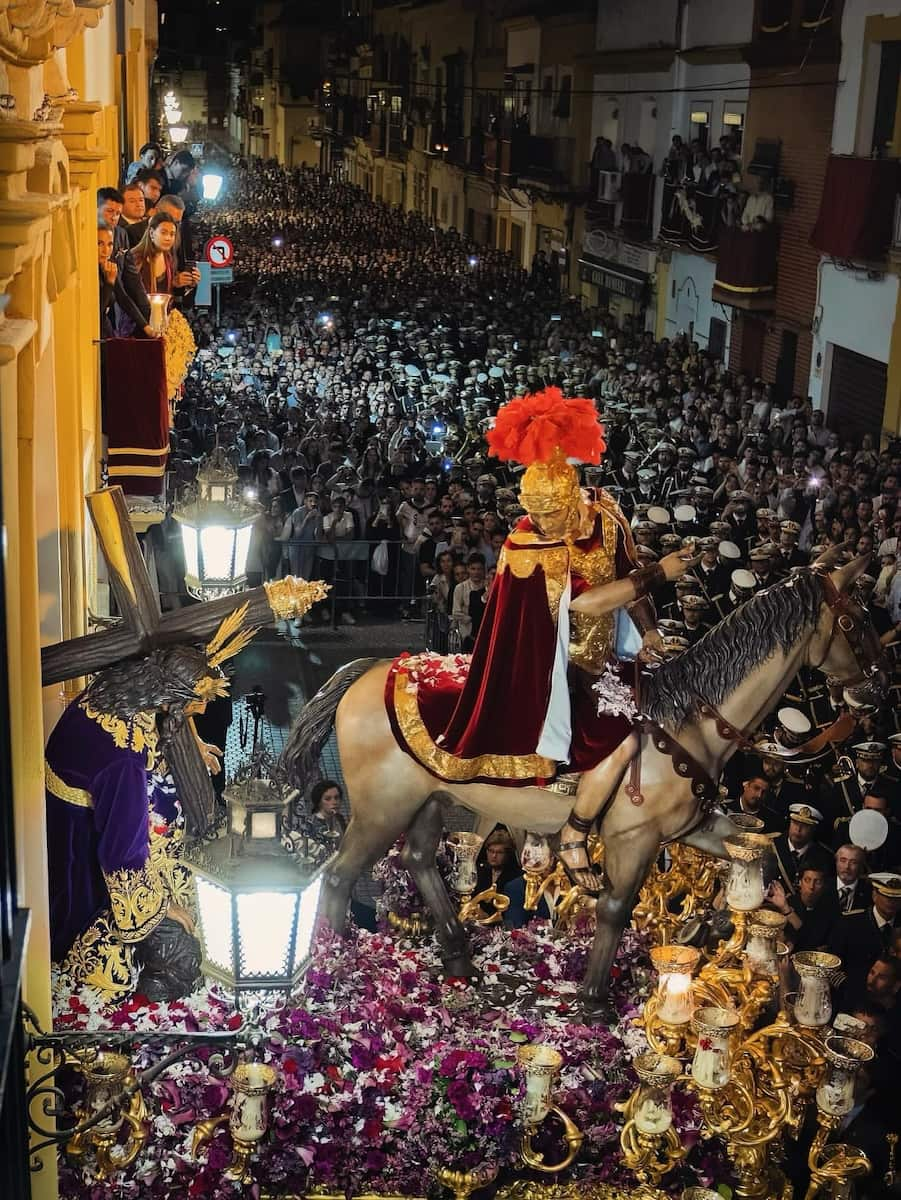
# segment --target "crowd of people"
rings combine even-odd
[[[98,222],[113,227],[113,257],[124,225],[132,248],[119,263],[106,309],[115,331],[132,316],[124,281],[135,269],[145,287],[169,285],[191,321],[199,349],[178,406],[170,459],[170,499],[194,479],[201,458],[219,445],[260,505],[248,569],[259,580],[290,572],[332,581],[334,605],[304,619],[355,622],[366,612],[422,620],[431,649],[467,650],[476,638],[504,536],[521,516],[516,473],[489,459],[483,434],[501,402],[549,386],[594,398],[606,428],[607,454],[585,481],[609,489],[630,521],[638,560],[646,565],[692,539],[701,557],[694,570],[656,596],[663,656],[682,653],[757,592],[834,547],[873,558],[854,590],[893,662],[892,695],[883,707],[854,709],[848,738],[808,755],[790,753],[832,724],[845,703],[840,688],[806,669],[796,678],[755,752],[735,756],[722,781],[725,808],[759,821],[775,838],[768,900],[785,914],[795,948],[834,948],[844,962],[846,1008],[895,1054],[901,975],[901,573],[899,569],[901,447],[834,431],[804,394],[780,395],[771,383],[730,367],[682,334],[659,341],[637,321],[615,318],[559,291],[559,265],[538,254],[529,272],[505,254],[380,202],[338,178],[267,164],[233,164],[221,203],[192,212],[190,168],[159,180],[143,154],[120,201],[105,188],[98,198]],[[221,295],[221,315],[191,307],[192,260],[185,250],[187,219],[197,246],[214,233],[229,235],[236,247],[236,282]],[[165,526],[158,559],[174,598],[182,572],[177,535]],[[727,174],[729,159],[705,164],[675,145],[668,170]],[[516,850],[504,842],[502,865],[509,875]],[[174,223],[174,243],[167,247],[160,229]]]

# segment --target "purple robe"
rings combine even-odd
[[[45,770],[50,904],[51,958],[61,963],[77,939],[106,911],[118,936],[125,945],[143,940],[160,922],[166,914],[169,896],[150,857],[150,809],[146,752],[116,745],[113,735],[85,713],[78,698],[69,705],[51,734],[45,752]]]

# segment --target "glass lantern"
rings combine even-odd
[[[771,839],[758,833],[740,833],[723,839],[723,844],[730,860],[730,868],[726,884],[725,899],[730,908],[738,912],[749,912],[758,909],[763,903],[765,892],[763,873],[763,857],[772,847]]]
[[[681,1064],[675,1057],[648,1052],[638,1056],[633,1062],[640,1084],[631,1107],[631,1115],[639,1132],[648,1135],[663,1135],[673,1126],[673,1116],[671,1097],[672,1086],[681,1074]]]
[[[794,1006],[794,1017],[797,1024],[810,1028],[819,1028],[827,1025],[832,1015],[831,984],[839,981],[841,960],[835,955],[820,951],[802,951],[792,955],[792,963],[799,977],[799,984]]]
[[[738,1012],[732,1009],[713,1007],[706,1007],[697,1011],[692,1020],[692,1027],[697,1036],[697,1044],[691,1070],[692,1078],[697,1086],[707,1090],[717,1090],[727,1085],[731,1077],[731,1064],[733,1037],[740,1020]]]
[[[817,1090],[816,1097],[818,1109],[827,1116],[843,1117],[854,1108],[856,1078],[861,1066],[873,1060],[875,1050],[864,1042],[854,1038],[834,1036],[827,1036],[824,1045],[824,1054],[828,1064],[826,1075]]]
[[[197,599],[209,600],[243,591],[247,583],[246,566],[253,526],[260,514],[260,507],[239,495],[239,481],[237,473],[222,450],[217,447],[200,467],[197,477],[197,492],[176,504],[172,516],[180,524],[186,566],[185,581],[188,592]]]
[[[650,956],[658,975],[656,1017],[665,1024],[672,1026],[686,1025],[693,1015],[692,975],[700,960],[700,951],[692,947],[675,945],[654,946],[650,951]]]
[[[745,953],[748,964],[755,976],[767,978],[778,975],[779,965],[778,940],[786,921],[786,916],[769,909],[761,909],[754,914],[749,925]]]
[[[292,991],[309,964],[325,864],[317,869],[304,869],[282,842],[280,824],[289,801],[285,792],[272,781],[252,778],[232,783],[226,790],[227,833],[184,854],[183,862],[193,873],[204,974],[226,985],[239,1000],[241,993],[263,991]]]

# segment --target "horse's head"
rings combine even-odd
[[[852,597],[853,586],[869,565],[870,555],[863,555],[840,567],[834,565],[839,547],[814,563],[813,569],[821,574],[823,582],[823,601],[819,620],[807,649],[806,664],[822,672],[846,689],[850,702],[859,705],[877,704],[885,693],[889,680],[884,651],[866,609]]]

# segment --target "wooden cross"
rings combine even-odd
[[[147,656],[153,649],[208,640],[225,617],[245,603],[248,607],[245,624],[258,627],[271,622],[274,616],[300,615],[318,595],[309,594],[317,587],[298,580],[284,580],[275,586],[283,602],[275,609],[264,586],[162,615],[158,596],[152,585],[129,515],[122,488],[115,486],[88,494],[87,504],[108,569],[112,590],[123,621],[114,627],[42,648],[42,682],[44,686],[96,672],[120,661]],[[167,761],[175,782],[185,816],[187,836],[202,836],[211,829],[215,811],[215,798],[207,768],[189,723],[184,722],[167,744]]]

